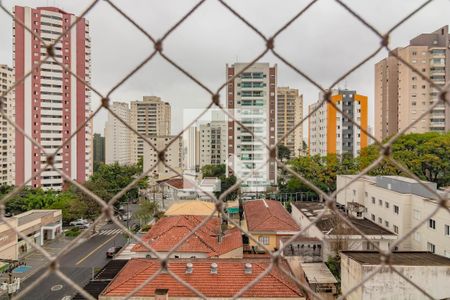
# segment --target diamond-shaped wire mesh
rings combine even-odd
[[[233,298],[238,298],[251,288],[276,266],[284,273],[317,299],[321,297],[279,264],[281,254],[286,246],[272,252],[249,232],[225,213],[225,200],[228,194],[238,189],[240,184],[248,178],[241,178],[218,198],[203,189],[194,181],[189,180],[196,188],[210,197],[215,204],[215,210],[163,257],[121,223],[113,214],[113,205],[152,171],[158,164],[162,164],[179,176],[183,176],[179,171],[172,168],[164,159],[164,154],[170,145],[183,135],[185,131],[211,109],[215,108],[221,110],[229,118],[250,134],[270,151],[275,151],[278,144],[305,122],[316,111],[312,111],[283,136],[278,138],[278,142],[274,145],[270,146],[258,137],[221,105],[219,98],[220,92],[230,83],[265,55],[271,53],[299,76],[323,92],[322,104],[328,103],[362,132],[375,141],[381,148],[379,157],[344,186],[330,194],[324,192],[276,157],[272,158],[278,166],[289,174],[296,177],[323,198],[326,206],[335,213],[339,220],[357,232],[380,253],[380,265],[368,276],[339,298],[344,299],[381,270],[387,267],[423,293],[424,297],[432,298],[429,293],[421,288],[420,283],[413,282],[398,271],[390,263],[390,256],[395,248],[441,209],[447,210],[446,199],[422,183],[416,175],[394,159],[391,153],[391,148],[394,142],[441,103],[446,102],[450,105],[449,84],[443,87],[435,84],[432,80],[400,57],[390,47],[390,37],[395,30],[429,4],[432,0],[426,1],[398,22],[385,33],[381,32],[348,5],[340,0],[335,1],[367,29],[368,33],[374,33],[379,39],[380,45],[365,58],[336,79],[331,85],[326,87],[322,85],[277,51],[276,40],[289,27],[303,16],[318,0],[310,1],[293,17],[285,22],[273,36],[267,36],[224,0],[217,0],[223,10],[229,12],[260,37],[265,46],[264,50],[256,55],[248,66],[221,84],[215,91],[210,89],[197,77],[166,55],[163,47],[165,40],[196,12],[206,1],[199,1],[159,38],[154,37],[125,12],[110,0],[104,1],[139,31],[145,35],[154,48],[138,65],[134,67],[104,95],[83,78],[79,77],[55,57],[54,48],[64,35],[74,27],[78,21],[97,6],[100,0],[94,0],[86,7],[77,20],[52,43],[47,43],[38,35],[22,23],[0,1],[0,6],[5,14],[35,37],[47,51],[46,56],[2,95],[2,100],[46,61],[53,61],[102,99],[101,104],[61,145],[54,153],[49,153],[11,119],[7,115],[2,107],[1,114],[16,130],[22,134],[47,157],[47,164],[33,177],[39,177],[44,170],[51,169],[57,172],[67,181],[98,203],[102,209],[102,213],[93,223],[97,224],[108,217],[126,234],[140,243],[160,261],[160,269],[127,295],[125,299],[132,297],[161,273],[167,273],[202,299],[207,297],[177,276],[169,267],[168,258],[191,236],[217,214],[236,227],[259,247],[269,253],[271,261],[268,268],[236,294]],[[376,138],[331,101],[331,90],[346,77],[358,69],[379,53],[382,49],[386,50],[438,91],[440,100],[432,106],[418,118],[384,143]],[[106,110],[158,153],[158,162],[150,168],[107,202],[74,180],[70,176],[54,166],[54,158],[59,151],[72,140],[74,136],[86,126],[101,110]],[[210,95],[210,102],[196,118],[174,137],[164,150],[159,151],[148,138],[133,128],[110,108],[110,95],[127,81],[144,66],[158,55]],[[372,170],[383,161],[389,162],[411,178],[418,182],[438,199],[440,205],[411,230],[398,238],[390,247],[389,251],[382,251],[336,207],[336,195]],[[57,255],[53,256],[40,246],[33,243],[13,226],[4,215],[4,206],[7,201],[18,194],[34,178],[28,178],[22,185],[17,187],[3,198],[0,202],[2,208],[0,219],[44,256],[49,261],[39,278],[14,297],[20,298],[37,286],[51,273],[55,274],[88,300],[94,298],[90,295],[62,272],[59,266],[60,258],[90,233],[85,231],[61,250]],[[324,210],[313,222],[288,240],[285,245],[293,241],[321,219],[325,215]]]

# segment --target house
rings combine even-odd
[[[430,297],[426,296],[403,278],[389,268],[389,266],[383,266],[380,271],[371,276],[375,269],[380,268],[380,255],[378,252],[356,251],[343,251],[341,254],[341,286],[342,294],[346,293],[359,284],[364,280],[364,284],[356,289],[345,298],[350,300],[371,299],[383,299],[450,299],[450,259],[427,252],[416,252],[412,251],[398,252],[393,252],[390,258],[391,266],[401,274],[422,288]]]
[[[199,199],[208,200],[212,200],[210,195],[214,195],[215,192],[219,192],[221,189],[221,181],[219,178],[215,177],[205,177],[200,181],[199,185],[200,189],[198,189],[198,195]]]
[[[163,213],[167,216],[186,215],[210,216],[215,210],[215,205],[213,202],[209,202],[200,200],[181,200],[174,203]]]
[[[271,265],[271,259],[223,259],[200,258],[196,259],[171,259],[168,263],[168,270],[199,292],[201,296],[197,294],[166,272],[159,273],[149,282],[144,284],[146,280],[158,272],[162,265],[157,259],[132,259],[126,265],[99,296],[99,300],[111,300],[122,299],[138,287],[143,284],[142,288],[136,293],[132,299],[199,299],[203,297],[215,299],[231,299],[254,280]],[[280,267],[290,273],[289,265],[281,259],[279,267],[275,266],[255,284],[243,293],[240,298],[247,299],[306,299],[304,294],[293,280],[281,271]]]
[[[62,233],[62,211],[56,209],[54,210],[31,210],[6,219],[17,231],[26,236],[34,244],[41,246],[48,240],[52,240]],[[34,250],[34,246],[26,240],[22,238],[4,222],[0,222],[0,258],[5,259],[11,259],[15,260],[21,257],[30,251]]]
[[[320,296],[324,300],[329,300],[336,299],[338,294],[337,283],[336,279],[325,264],[321,262],[316,263],[301,263],[301,268],[302,272],[301,281],[305,281],[309,286],[313,292]],[[309,299],[314,299],[313,293],[308,293]]]
[[[267,247],[271,251],[275,251],[279,249],[280,241],[283,237],[288,237],[296,234],[299,232],[300,228],[295,222],[280,202],[273,200],[253,200],[245,202],[243,205],[244,213],[244,218],[242,226],[248,230],[259,242]],[[249,243],[250,249],[254,252],[265,252],[251,239],[249,239]]]
[[[222,258],[238,258],[242,257],[243,251],[242,234],[238,228],[227,229],[223,229],[221,221],[218,217],[211,217],[199,228],[192,234],[191,233],[208,217],[204,216],[182,215],[177,215],[160,218],[142,238],[145,243],[160,254],[163,255],[171,251],[182,239],[187,238],[170,256],[174,258],[205,258],[209,257]],[[155,257],[143,244],[135,244],[130,251],[134,253],[129,257]]]
[[[323,202],[305,202],[295,202],[292,206],[292,210],[291,214],[293,218],[301,228],[307,228],[303,234],[310,237],[315,237],[322,241],[323,245],[322,250],[322,260],[327,260],[329,256],[335,256],[342,250],[372,250],[377,249],[375,246],[382,250],[388,250],[391,244],[397,239],[397,235],[382,227],[360,216],[355,215],[346,215],[346,217],[357,230],[351,227],[340,219],[334,212],[326,208]],[[360,233],[361,231],[368,239],[368,240]],[[323,216],[319,217],[323,212]]]
[[[198,199],[198,194],[197,189],[193,181],[180,177],[174,177],[164,180],[158,181],[160,191],[161,191],[165,199],[174,200],[179,200]]]
[[[379,176],[375,177],[367,176],[357,178],[353,175],[338,175],[337,180],[337,189],[345,188],[337,196],[337,202],[347,209],[352,205],[357,204],[364,207],[364,216],[374,223],[401,236],[407,235],[402,243],[397,246],[399,251],[427,251],[448,257],[450,257],[450,219],[448,211],[450,204],[449,194],[437,189],[436,183],[424,181],[418,182],[410,178],[399,176]],[[440,207],[438,195],[447,199],[445,207]],[[432,214],[434,213],[432,217],[422,223],[423,219]],[[414,234],[406,235],[413,230]]]

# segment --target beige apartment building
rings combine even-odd
[[[227,158],[227,124],[224,113],[219,111],[214,111],[212,114],[211,121],[199,125],[199,146],[200,168],[206,165],[213,165],[226,164]]]
[[[303,118],[303,95],[299,94],[299,89],[292,89],[288,87],[277,87],[277,133],[278,139],[281,139],[284,135],[293,130],[295,126],[301,122]],[[291,133],[284,139],[280,142],[289,149],[291,153],[291,157],[301,155],[303,146],[303,124],[301,124]]]
[[[166,136],[170,135],[171,117],[171,108],[170,103],[162,101],[160,97],[152,96],[144,96],[142,101],[131,101],[130,122],[131,126],[136,129],[138,133],[147,136]],[[130,140],[131,150],[131,163],[136,163],[144,154],[144,144],[143,139],[133,133]]]
[[[0,138],[1,146],[0,151],[1,155],[0,166],[0,184],[6,184],[11,185],[15,183],[15,130],[13,126],[8,123],[6,118],[0,115]],[[6,65],[0,65],[0,95],[6,92],[13,85],[15,80],[14,75],[14,70],[10,67]],[[11,90],[1,102],[1,108],[8,118],[13,121],[15,117],[15,90]]]
[[[107,164],[118,163],[122,165],[126,165],[131,163],[131,150],[130,141],[133,134],[131,130],[122,122],[118,119],[110,112],[108,112],[108,118],[105,125],[104,136],[105,134],[105,163]],[[127,124],[130,124],[130,109],[128,103],[120,102],[113,102],[110,108],[115,114]]]
[[[364,207],[365,218],[397,234],[400,238],[408,233],[433,212],[439,206],[437,197],[417,182],[407,177],[393,176],[381,176],[375,177],[365,176],[356,180],[354,175],[338,175],[337,180],[337,190],[341,189],[350,182],[353,182],[337,195],[337,202],[347,209],[355,204]],[[443,256],[450,257],[450,214],[444,209],[440,209],[429,219],[403,241],[397,248],[401,251],[428,251]],[[423,181],[422,183],[440,195],[444,196],[443,192],[436,189],[436,183]]]
[[[375,135],[377,139],[384,139],[395,134],[416,120],[434,104],[439,100],[439,95],[437,90],[431,87],[429,83],[392,55],[375,64]],[[431,33],[424,33],[411,40],[408,46],[394,49],[395,53],[405,61],[430,79],[435,85],[444,86],[450,75],[450,55],[448,26],[445,26]],[[431,131],[442,132],[450,130],[450,106],[442,103],[436,106],[431,113],[422,119],[406,132],[422,133]]]
[[[149,174],[152,179],[163,180],[178,175],[169,168],[175,169],[178,173],[183,173],[183,166],[182,155],[183,153],[182,138],[174,136],[147,136],[148,140],[156,147],[157,151],[147,143],[144,143],[143,167],[145,172],[157,164]],[[161,161],[159,164],[158,151],[164,150],[167,146],[164,156],[164,161],[168,166],[164,165]],[[171,141],[176,138],[174,142]]]

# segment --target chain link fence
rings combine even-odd
[[[73,28],[80,19],[75,22],[52,43],[47,43],[38,35],[19,21],[0,1],[0,6],[3,11],[3,16],[7,15],[37,39],[47,51],[46,56],[1,96],[2,100],[27,78],[46,61],[52,61],[75,77],[77,81],[84,83],[88,89],[102,99],[100,104],[85,121],[61,145],[55,152],[49,153],[10,118],[2,108],[1,114],[16,130],[22,134],[47,157],[47,164],[33,177],[39,177],[44,170],[51,169],[59,173],[63,179],[72,184],[98,203],[102,209],[102,213],[94,222],[94,226],[106,218],[110,219],[127,235],[143,245],[160,261],[160,269],[127,295],[124,299],[129,299],[161,273],[169,274],[199,297],[206,298],[203,294],[177,276],[168,266],[168,257],[174,252],[191,236],[219,212],[222,218],[238,228],[245,235],[270,255],[270,266],[232,297],[237,299],[252,287],[276,266],[281,268],[280,256],[286,246],[272,252],[268,249],[238,223],[229,217],[225,211],[224,202],[228,194],[237,189],[246,178],[238,178],[236,183],[217,198],[212,194],[202,189],[195,181],[191,182],[197,189],[208,195],[215,204],[215,211],[201,222],[189,235],[184,237],[165,257],[155,251],[121,223],[114,215],[113,205],[152,171],[159,164],[163,164],[174,173],[183,176],[164,161],[164,153],[171,143],[160,152],[148,138],[139,133],[110,109],[110,95],[150,61],[158,55],[185,75],[196,85],[210,94],[210,102],[199,116],[174,137],[172,143],[178,138],[203,115],[211,108],[219,109],[270,151],[273,154],[278,144],[306,121],[314,111],[305,116],[291,131],[280,137],[275,145],[269,146],[253,134],[251,130],[239,121],[222,106],[219,95],[225,87],[253,64],[257,62],[266,54],[270,52],[283,63],[323,93],[321,104],[329,104],[375,142],[381,150],[378,158],[342,188],[328,195],[276,157],[271,155],[269,161],[276,161],[277,165],[300,180],[324,199],[326,206],[335,213],[339,220],[357,232],[380,253],[380,265],[360,282],[339,298],[344,299],[383,268],[387,267],[422,292],[424,298],[434,299],[429,292],[400,273],[391,263],[390,257],[394,249],[441,209],[448,210],[445,198],[422,183],[417,176],[393,158],[391,148],[394,142],[403,134],[428,114],[436,106],[446,102],[450,104],[449,84],[442,86],[436,84],[429,78],[394,52],[390,46],[390,37],[395,30],[433,1],[426,1],[384,33],[373,26],[352,8],[341,0],[335,1],[353,17],[379,38],[380,44],[373,52],[338,78],[329,86],[324,86],[314,80],[298,66],[290,62],[289,58],[283,56],[277,51],[276,40],[285,30],[302,17],[318,0],[311,1],[293,17],[287,21],[273,36],[267,36],[225,1],[217,0],[225,11],[229,11],[247,27],[256,33],[265,45],[265,49],[254,58],[245,69],[225,81],[215,90],[210,89],[198,78],[168,57],[163,48],[165,40],[191,16],[206,0],[199,1],[159,38],[153,36],[139,25],[124,11],[109,0],[103,0],[108,4],[139,31],[143,33],[154,48],[143,61],[133,68],[105,94],[100,93],[95,87],[75,74],[54,56],[54,48],[64,35]],[[331,90],[341,81],[378,54],[382,49],[386,49],[390,54],[437,90],[440,99],[418,118],[384,143],[376,138],[331,101]],[[116,194],[108,203],[76,181],[72,180],[70,176],[54,166],[54,156],[102,110],[107,110],[132,132],[141,138],[158,152],[158,162],[151,168],[136,178],[125,188]],[[382,251],[336,207],[336,195],[356,180],[365,175],[379,165],[382,161],[387,161],[418,182],[438,199],[440,205],[429,215],[424,217],[421,222],[393,243],[388,251]],[[52,255],[17,230],[4,214],[5,203],[20,192],[34,178],[28,178],[26,182],[16,188],[0,200],[1,208],[0,219],[16,232],[19,237],[28,242],[48,260],[48,265],[43,269],[40,278],[28,286],[14,297],[19,299],[41,283],[49,274],[54,273],[70,286],[87,299],[95,299],[63,273],[59,266],[60,258],[78,244],[82,238],[86,238],[90,232],[85,231],[67,245],[56,255]],[[309,293],[319,300],[323,298],[282,267],[283,272]],[[324,210],[315,221],[290,238],[286,245],[301,235],[324,216]],[[88,12],[94,9],[101,0],[94,0],[86,7],[79,17],[83,18]]]

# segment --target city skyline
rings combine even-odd
[[[308,13],[293,24],[288,34],[280,36],[276,44],[277,49],[302,70],[325,86],[355,65],[379,45],[378,38],[345,11],[331,2],[319,2],[311,7]],[[255,57],[259,50],[250,51],[239,45],[253,43],[257,49],[263,49],[264,43],[257,35],[247,30],[245,25],[233,16],[220,14],[223,9],[219,4],[207,4],[199,10],[208,11],[209,17],[221,20],[228,25],[226,32],[221,24],[218,29],[223,38],[209,39],[204,47],[193,47],[202,41],[191,43],[192,33],[206,30],[195,20],[181,27],[174,32],[174,37],[169,37],[164,47],[166,54],[188,70],[193,70],[193,74],[212,89],[223,83],[223,67],[228,63],[249,61]],[[145,57],[154,47],[122,18],[105,3],[101,4],[85,16],[88,20],[93,19],[92,39],[96,41],[92,46],[92,60],[96,62],[92,69],[92,84],[104,93]],[[157,57],[128,81],[116,92],[112,94],[111,100],[131,102],[145,95],[159,96],[178,108],[172,119],[180,121],[183,109],[198,108],[203,107],[210,101],[210,97],[184,75],[157,56]],[[404,46],[420,32],[430,32],[449,23],[444,16],[450,5],[447,1],[435,1],[394,32],[391,41],[391,48]],[[356,89],[369,97],[369,126],[374,128],[374,64],[388,54],[383,49],[379,54],[336,87]],[[191,3],[182,4],[170,11],[163,4],[156,9],[155,14],[166,12],[164,21],[159,17],[143,19],[139,9],[141,2],[134,5],[120,4],[122,8],[153,34],[158,37],[184,14]],[[259,62],[277,63],[279,70],[279,86],[288,86],[299,89],[304,94],[304,115],[306,114],[308,105],[316,101],[318,90],[271,55],[266,55]],[[389,10],[383,10],[384,16],[368,20],[383,32],[422,3],[416,1],[390,3]],[[279,28],[287,18],[303,7],[289,2],[285,10],[278,16],[272,16],[273,22],[266,24],[259,19],[249,18],[268,36]],[[143,47],[124,48],[114,47],[113,51],[106,52],[114,43],[102,34],[110,22],[101,23],[110,17],[116,17],[114,23],[118,39],[126,43],[131,40]],[[11,20],[3,17],[0,21],[0,38],[11,41]],[[364,6],[352,2],[352,6],[364,16],[376,9],[382,10],[382,4],[370,3]],[[11,66],[11,54],[12,41],[0,49],[0,61]],[[104,109],[94,120],[94,131],[101,134],[107,115]],[[58,3],[62,8],[77,14],[86,6],[87,1],[80,4]],[[249,16],[249,9],[255,9],[251,3],[233,3],[231,5],[245,16]],[[316,27],[306,26],[315,21],[316,17],[325,14],[330,14],[324,24]],[[31,6],[50,5],[47,1],[19,1],[18,4]],[[258,9],[262,16],[267,16],[270,7],[264,1]],[[172,122],[172,134],[178,133],[182,127],[181,122]],[[225,50],[223,43],[231,39],[238,39],[237,44]],[[333,61],[328,57],[337,48],[342,50],[338,53],[340,58]],[[183,59],[185,51],[194,55],[192,60]],[[235,32],[239,27],[244,32],[234,37],[229,32]],[[204,54],[215,50],[214,61]],[[98,97],[94,96],[92,100],[94,109],[99,103]],[[212,28],[205,31],[205,38],[216,31]],[[330,27],[342,34],[329,34]],[[8,1],[3,4],[12,9],[12,4]],[[225,99],[223,90],[221,96],[222,104]],[[320,43],[333,47],[319,47]],[[298,39],[285,39],[297,35]],[[187,49],[181,53],[176,48]],[[200,57],[206,59],[205,63],[201,63]],[[110,67],[113,62],[115,69],[111,71]],[[128,58],[119,62],[117,58]],[[159,22],[163,24],[156,26],[154,22]],[[303,136],[307,137],[305,128]],[[343,27],[348,31],[342,32]],[[304,45],[303,40],[309,41]]]

